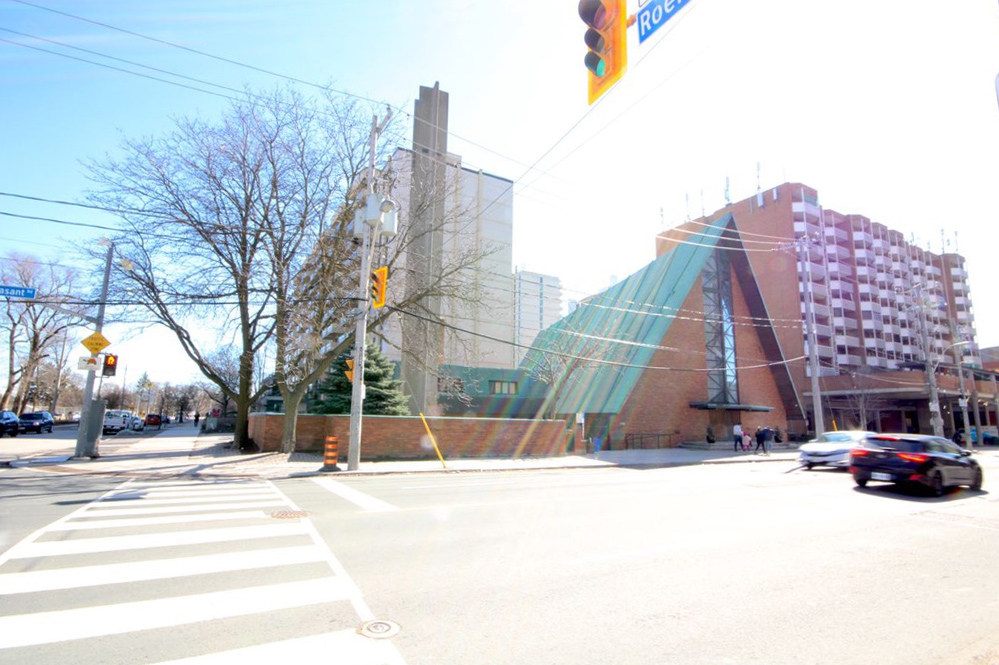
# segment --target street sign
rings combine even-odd
[[[81,341],[81,342],[92,354],[96,354],[111,344],[100,332],[96,332],[91,335]]]
[[[34,299],[36,295],[36,289],[28,287],[6,286],[0,286],[0,296],[17,298]]]
[[[639,9],[636,16],[639,29],[639,43],[643,42],[691,1],[689,0],[651,0]]]
[[[86,356],[78,358],[78,369],[86,371],[96,371],[98,365],[97,358]]]

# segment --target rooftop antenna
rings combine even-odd
[[[700,192],[701,206],[701,216],[702,218],[706,216],[705,208],[704,203],[704,195],[703,190],[702,188]]]
[[[758,160],[757,165],[757,208],[764,208],[764,198],[762,193],[761,182],[761,165]]]
[[[959,253],[958,233],[955,229],[954,236],[954,251],[955,253]]]
[[[686,218],[687,222],[691,221],[690,210],[689,193],[688,191],[685,195]]]
[[[666,225],[664,213],[664,209],[661,205],[660,210],[660,216],[661,220],[662,228],[666,229]]]
[[[730,178],[726,175],[725,194],[725,206],[731,206],[730,191]]]

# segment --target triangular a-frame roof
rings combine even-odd
[[[777,338],[767,323],[770,319],[731,213],[701,228],[688,240],[677,240],[669,250],[648,265],[605,291],[582,302],[576,311],[541,332],[521,364],[525,371],[552,365],[551,358],[561,358],[562,371],[552,388],[555,401],[553,412],[562,414],[581,413],[616,414],[620,412],[677,317],[684,316],[681,309],[711,254],[720,246],[733,251],[733,265],[766,355],[774,367],[774,377],[787,413],[804,414]]]
[[[700,231],[696,241],[680,243],[646,266],[605,291],[582,302],[574,312],[541,332],[521,365],[527,369],[543,364],[545,353],[561,357],[567,368],[567,379],[557,392],[555,413],[618,413],[648,365],[722,234],[732,221],[732,215],[727,215]]]

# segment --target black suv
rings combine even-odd
[[[51,413],[42,411],[44,412],[33,412],[21,414],[19,421],[19,428],[21,432],[35,431],[40,434],[44,430],[50,433],[53,431],[54,420]]]
[[[0,437],[7,435],[15,437],[19,434],[19,421],[15,413],[5,410],[0,412]]]

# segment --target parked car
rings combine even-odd
[[[809,442],[799,446],[799,461],[809,469],[821,465],[843,468],[850,467],[850,451],[860,445],[866,437],[875,435],[877,433],[859,430],[828,431]]]
[[[131,412],[123,410],[107,410],[105,414],[103,426],[103,435],[116,434],[120,431],[128,428],[130,424],[132,416]]]
[[[19,419],[19,428],[20,432],[25,433],[29,431],[34,431],[39,434],[44,430],[50,433],[53,431],[54,419],[50,412],[36,412],[22,413]]]
[[[158,414],[146,414],[144,422],[146,426],[154,426],[158,428],[156,429],[161,429],[162,425],[162,417]]]
[[[17,416],[14,412],[4,410],[0,412],[0,437],[7,435],[15,437],[19,434],[19,420]]]
[[[138,416],[132,416],[129,428],[134,431],[144,431],[144,419]]]
[[[983,473],[980,465],[972,456],[972,452],[961,448],[944,438],[929,435],[907,434],[880,434],[867,437],[863,443],[851,452],[850,471],[857,485],[864,488],[870,480],[925,486],[936,496],[941,496],[949,486],[966,485],[973,490],[980,490],[983,482]]]

